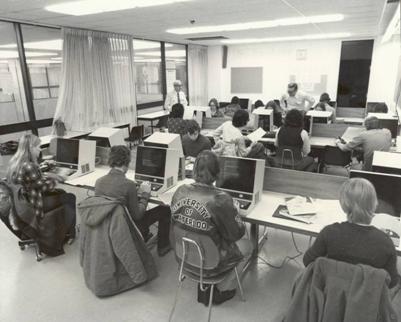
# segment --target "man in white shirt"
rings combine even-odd
[[[281,108],[286,112],[290,110],[295,109],[306,112],[314,105],[315,99],[311,96],[303,92],[298,90],[298,85],[295,83],[289,83],[288,86],[287,93],[282,95],[280,102]]]
[[[182,83],[179,79],[173,82],[174,87],[174,91],[171,92],[167,94],[165,102],[164,107],[165,110],[170,111],[173,105],[179,103],[183,105],[184,107],[188,105],[188,103],[185,94],[182,90]]]

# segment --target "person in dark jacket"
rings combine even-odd
[[[224,113],[226,116],[233,117],[236,111],[237,111],[241,109],[240,103],[240,99],[236,96],[235,96],[231,98],[231,103],[225,107],[225,111]]]
[[[211,143],[209,139],[201,134],[200,133],[200,127],[198,123],[194,120],[189,120],[187,124],[187,134],[183,136],[182,141],[183,148],[185,157],[191,157],[196,158],[201,151],[205,150],[211,150]]]
[[[306,267],[319,257],[325,257],[354,264],[363,264],[372,266],[372,267],[385,269],[389,274],[391,278],[390,287],[394,287],[398,282],[399,277],[397,269],[397,256],[395,246],[389,237],[383,232],[375,227],[370,225],[373,218],[378,203],[375,189],[371,183],[365,179],[359,178],[354,178],[343,184],[340,193],[340,203],[343,210],[347,215],[348,221],[341,223],[336,223],[325,227],[319,234],[311,248],[306,252],[303,260]]]
[[[194,165],[194,175],[195,183],[184,185],[178,188],[173,197],[171,206],[172,212],[172,225],[180,227],[182,229],[210,236],[220,252],[220,260],[217,271],[212,272],[215,276],[225,271],[233,264],[238,263],[243,266],[250,255],[251,247],[249,240],[241,240],[245,232],[245,226],[239,216],[238,211],[238,205],[235,205],[231,196],[212,186],[220,172],[218,157],[212,151],[203,151],[198,155]],[[222,283],[218,284],[213,295],[213,303],[219,304],[232,298],[235,294],[235,289],[236,281],[234,272],[232,272]],[[198,288],[198,301],[207,305],[209,297]],[[195,222],[199,222],[201,225],[191,225]],[[170,237],[174,240],[174,236]]]
[[[125,146],[113,146],[110,153],[109,162],[111,169],[108,174],[98,179],[95,184],[95,194],[98,196],[106,196],[119,199],[126,205],[131,216],[146,242],[150,237],[149,228],[153,223],[158,222],[158,252],[161,257],[167,254],[171,249],[169,241],[170,219],[171,215],[169,207],[163,206],[159,206],[147,211],[146,209],[150,195],[151,188],[148,182],[142,183],[138,190],[135,182],[125,177],[131,158],[130,150]]]
[[[277,164],[283,166],[291,168],[294,167],[295,170],[306,171],[313,171],[315,167],[314,160],[312,157],[308,156],[311,150],[308,132],[304,130],[303,122],[304,118],[303,113],[296,109],[293,109],[287,112],[284,122],[284,125],[277,131],[275,145],[277,148],[277,155],[275,159]],[[292,156],[290,159],[290,153],[283,150],[292,150]],[[280,161],[284,159],[284,163]]]
[[[186,125],[187,121],[183,119],[184,111],[184,106],[181,104],[177,103],[172,106],[172,110],[167,121],[168,131],[170,133],[180,134],[182,136],[186,134]]]

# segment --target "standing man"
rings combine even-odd
[[[287,93],[282,95],[280,102],[281,108],[286,112],[290,110],[295,109],[305,112],[309,110],[315,104],[315,99],[311,96],[303,92],[298,90],[298,83],[288,83]]]
[[[182,90],[182,82],[179,80],[175,80],[173,84],[174,86],[174,91],[171,92],[167,94],[164,106],[164,109],[170,112],[173,105],[179,103],[177,104],[182,104],[185,108],[188,104],[185,93]]]

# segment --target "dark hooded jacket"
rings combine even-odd
[[[94,196],[86,199],[78,205],[78,210],[81,217],[80,240],[80,263],[83,269],[86,285],[96,295],[100,297],[113,295],[133,288],[157,277],[157,270],[153,259],[144,242],[140,233],[131,219],[126,208],[116,199],[106,197]]]

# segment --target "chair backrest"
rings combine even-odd
[[[131,140],[142,140],[144,136],[144,126],[143,124],[141,125],[135,126],[131,128],[130,137]]]
[[[184,261],[184,269],[189,269],[193,272],[200,273],[200,270],[213,270],[220,264],[220,254],[216,244],[214,242],[210,236],[183,229],[175,225],[173,229],[174,233],[173,247],[175,250],[176,258],[178,262]]]
[[[338,147],[330,146],[326,146],[325,148],[324,159],[324,163],[328,165],[340,166],[344,167],[350,164],[352,160],[351,159],[351,152],[349,151],[341,151]]]
[[[281,163],[280,166],[281,168],[294,169],[296,164],[300,161],[302,160],[302,153],[301,148],[288,146],[283,146],[278,148],[277,153],[278,161],[282,162]]]

